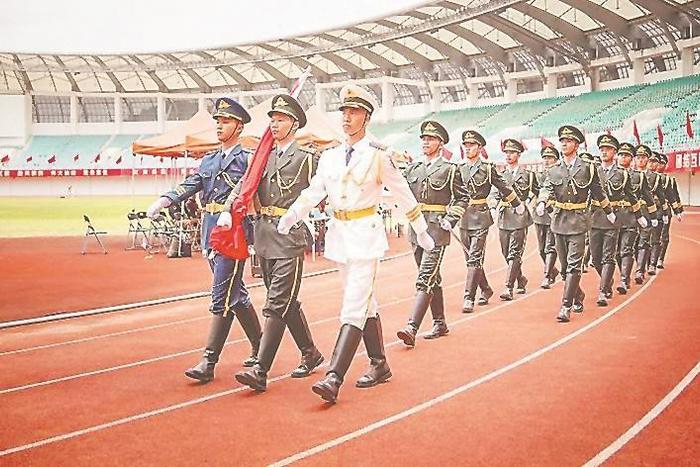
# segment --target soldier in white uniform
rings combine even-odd
[[[340,145],[321,154],[316,173],[310,184],[279,220],[278,231],[285,234],[325,197],[335,211],[327,230],[325,257],[339,263],[344,289],[340,316],[341,326],[328,371],[324,379],[313,385],[312,390],[327,402],[335,402],[347,371],[356,352],[359,342],[363,338],[370,362],[370,370],[356,382],[357,387],[372,387],[389,379],[391,375],[384,350],[381,326],[374,289],[379,260],[389,248],[383,222],[377,211],[384,186],[389,188],[399,207],[405,214],[416,234],[419,246],[428,252],[434,248],[434,241],[427,232],[427,225],[418,204],[401,172],[395,166],[388,152],[378,144],[370,142],[365,131],[375,107],[374,100],[368,92],[356,85],[350,83],[341,90],[341,110],[343,114],[343,129],[347,140]]]

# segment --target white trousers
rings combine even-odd
[[[378,306],[375,296],[375,281],[380,259],[359,259],[357,260],[349,260],[345,263],[338,263],[343,283],[344,290],[340,315],[341,325],[349,324],[363,330],[367,318],[377,316]]]

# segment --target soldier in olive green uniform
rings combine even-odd
[[[550,289],[559,273],[556,267],[557,252],[555,246],[555,237],[551,229],[551,213],[547,211],[553,205],[553,201],[550,200],[543,215],[539,215],[534,209],[532,215],[533,221],[535,225],[540,255],[544,263],[544,277],[540,287],[546,289]],[[560,157],[559,151],[553,147],[543,147],[541,150],[541,156],[544,162],[545,167],[543,171],[536,173],[536,179],[539,187],[543,186],[546,176],[546,169],[556,163]]]
[[[480,157],[481,149],[487,144],[482,135],[473,130],[465,130],[462,135],[462,144],[465,151],[465,161],[459,167],[462,182],[465,186],[469,196],[469,204],[461,221],[460,228],[461,243],[464,247],[467,266],[467,275],[463,308],[464,313],[473,312],[477,285],[485,280],[483,265],[485,254],[485,245],[489,227],[494,223],[487,203],[487,198],[492,188],[496,188],[500,194],[502,201],[511,205],[519,215],[523,214],[525,209],[514,191],[498,172],[494,164],[485,161]]]
[[[556,236],[556,245],[562,269],[565,273],[566,279],[561,308],[557,317],[558,322],[569,322],[571,311],[582,312],[584,294],[579,285],[585,246],[585,235],[588,225],[586,212],[589,198],[598,201],[612,223],[616,220],[602,187],[595,165],[583,161],[577,155],[578,146],[584,141],[584,136],[578,128],[568,125],[559,128],[558,134],[562,147],[563,158],[558,163],[547,169],[547,175],[538,200],[537,210],[539,215],[544,215],[547,200],[554,199],[554,211],[551,227]]]
[[[658,179],[659,190],[663,195],[663,201],[660,207],[663,221],[653,232],[651,240],[652,245],[648,268],[648,275],[655,275],[658,261],[662,251],[664,242],[663,238],[665,233],[668,238],[672,212],[678,214],[678,211],[673,207],[675,199],[675,194],[671,188],[670,176],[664,173],[663,169],[667,163],[666,156],[657,152],[653,152],[650,162],[650,171],[655,173]]]
[[[675,215],[679,222],[682,220],[683,208],[679,193],[676,178],[666,173],[666,183],[664,187],[666,197],[668,206],[665,214],[670,218],[671,210]],[[657,267],[664,270],[664,261],[670,238],[670,228],[671,222],[663,225],[661,237],[661,248],[657,262]],[[668,157],[664,154],[660,154],[659,162],[657,164],[657,172],[664,173],[668,162]]]
[[[452,229],[460,220],[468,203],[468,197],[457,166],[445,160],[441,155],[444,145],[449,142],[449,134],[442,125],[434,121],[424,121],[421,126],[421,138],[423,142],[423,153],[426,159],[412,164],[403,172],[409,186],[419,205],[428,225],[428,232],[435,242],[435,246],[431,251],[426,251],[418,245],[415,232],[410,228],[409,238],[419,270],[416,286],[417,293],[413,311],[406,327],[397,332],[397,336],[409,347],[415,346],[416,335],[430,303],[434,323],[433,330],[424,338],[433,339],[446,335],[449,331],[445,321],[444,302],[441,284],[440,267],[451,238],[450,233]]]
[[[642,232],[649,229],[649,223],[653,226],[658,224],[655,202],[649,190],[647,180],[642,171],[632,169],[631,163],[637,149],[632,143],[621,143],[618,152],[618,165],[628,170],[633,193],[639,202],[640,207],[639,215],[647,220],[647,225],[640,221],[636,221],[629,213],[622,214],[622,225],[619,238],[618,253],[619,257],[618,261],[620,269],[620,281],[616,291],[622,295],[626,294],[630,287],[631,275],[634,264],[637,243]]]
[[[505,139],[502,145],[502,150],[506,155],[507,167],[501,174],[505,182],[511,186],[524,209],[520,214],[507,202],[501,201],[499,205],[498,225],[499,229],[499,237],[502,253],[508,264],[508,271],[504,290],[499,297],[503,300],[509,301],[513,299],[513,289],[517,281],[518,288],[517,293],[523,294],[528,280],[522,273],[522,257],[527,235],[527,228],[534,223],[527,206],[532,198],[536,198],[539,194],[539,185],[533,172],[518,165],[520,155],[524,150],[522,143],[514,139]]]
[[[637,250],[637,269],[634,282],[641,285],[644,281],[646,270],[649,264],[652,247],[660,243],[661,223],[668,220],[663,213],[662,207],[665,201],[661,179],[656,172],[650,171],[648,165],[651,158],[657,159],[648,146],[641,144],[636,147],[635,154],[635,164],[645,178],[654,202],[653,207],[648,205],[648,213],[657,215],[657,223],[652,223],[651,227],[640,229],[640,233]]]
[[[311,178],[315,172],[318,160],[313,149],[300,147],[293,137],[297,129],[305,127],[306,117],[302,108],[294,98],[281,93],[273,98],[272,107],[268,114],[271,118],[270,127],[277,146],[270,155],[257,190],[257,197],[260,204],[260,216],[255,225],[255,251],[260,260],[267,296],[262,312],[266,318],[258,356],[258,363],[250,370],[237,373],[235,377],[239,382],[259,391],[266,391],[268,374],[286,328],[288,328],[302,355],[301,362],[290,376],[297,378],[308,376],[324,359],[314,344],[307,321],[298,298],[303,269],[304,253],[307,244],[306,227],[302,224],[294,226],[288,235],[278,234],[277,225],[279,218],[309,184]],[[225,203],[227,215],[238,191],[234,190]],[[219,219],[219,224],[226,225],[229,218]]]
[[[607,306],[607,301],[612,295],[612,287],[617,251],[619,233],[622,226],[631,219],[635,226],[638,220],[641,226],[647,226],[647,220],[641,215],[639,203],[633,191],[632,185],[628,171],[616,165],[614,159],[619,147],[619,141],[612,135],[602,135],[597,139],[597,144],[602,153],[602,163],[598,170],[602,186],[615,213],[617,218],[615,223],[611,223],[596,201],[592,201],[592,225],[590,246],[593,264],[600,276],[599,295],[597,301],[598,306]]]

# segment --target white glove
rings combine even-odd
[[[282,216],[281,216],[278,222],[277,229],[278,233],[285,235],[289,233],[292,227],[297,223],[298,219],[294,211],[289,210]]]
[[[515,208],[515,213],[519,215],[523,215],[525,212],[525,205],[522,203]]]
[[[637,223],[643,228],[647,228],[648,226],[648,222],[646,218],[642,216],[637,219]]]
[[[536,209],[535,209],[538,216],[544,216],[545,212],[545,204],[542,202],[541,202],[537,204]]]
[[[678,213],[677,215],[676,213],[676,217],[679,223],[680,221],[681,223],[683,215],[682,213]]]
[[[498,211],[495,209],[490,209],[490,213],[491,217],[494,222],[497,222],[498,218]]]
[[[651,222],[651,226],[653,227],[657,227],[658,225],[658,219],[652,219]]]
[[[606,215],[606,216],[610,223],[614,224],[616,220],[616,216],[614,212],[610,212],[610,213]]]
[[[170,199],[166,197],[160,197],[148,208],[147,212],[147,216],[152,219],[158,216],[158,215],[162,209],[169,207],[172,203]]]
[[[418,244],[423,250],[428,251],[432,250],[435,246],[433,238],[425,231],[417,234],[417,240]]]
[[[232,217],[230,212],[226,211],[222,212],[221,212],[217,221],[217,226],[223,227],[227,230],[231,228],[232,226]]]
[[[668,215],[663,215],[662,218],[663,224],[669,224],[670,220]]]
[[[442,229],[446,231],[450,231],[452,230],[452,226],[450,222],[445,218],[440,219],[440,220],[439,224],[441,228]]]

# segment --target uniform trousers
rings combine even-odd
[[[467,267],[482,268],[485,255],[485,246],[489,228],[483,228],[481,229],[460,229],[460,235],[462,243],[464,247],[464,253]]]
[[[499,229],[499,237],[502,253],[507,262],[514,261],[520,262],[523,255],[527,234],[527,229],[525,228],[514,230],[507,230]]]
[[[261,258],[260,261],[264,283],[267,289],[266,301],[262,309],[262,314],[266,317],[275,316],[284,320],[289,312],[294,312],[299,306],[297,299],[300,288],[303,271],[303,256],[288,258],[275,258],[273,259]]]
[[[602,266],[606,264],[615,264],[616,252],[618,243],[619,229],[604,229],[592,228],[590,236],[590,247],[592,263],[597,270],[601,271]]]
[[[618,256],[622,258],[635,255],[635,243],[639,234],[637,227],[622,227],[619,232],[618,245]]]
[[[569,235],[563,234],[555,234],[555,239],[557,254],[559,258],[562,272],[566,274],[582,274],[583,261],[585,252],[585,241],[586,233]]]
[[[550,225],[544,224],[535,224],[536,228],[536,232],[538,243],[539,249],[539,253],[543,261],[545,260],[547,255],[552,253],[556,253],[555,242],[555,235],[551,230]]]
[[[375,281],[380,259],[376,259],[354,259],[338,264],[344,288],[340,318],[341,325],[349,324],[363,331],[367,319],[377,317],[378,306],[375,296]]]
[[[416,290],[419,292],[424,292],[428,294],[432,293],[433,289],[441,286],[441,279],[440,270],[444,255],[447,245],[437,246],[431,250],[426,252],[424,249],[417,245],[413,245],[414,260],[419,269],[416,284]]]
[[[250,299],[249,294],[243,280],[243,276],[245,260],[232,260],[218,253],[208,259],[209,265],[213,273],[212,300],[210,307],[210,311],[214,314],[222,314],[226,316],[232,311],[247,309],[250,305]]]

